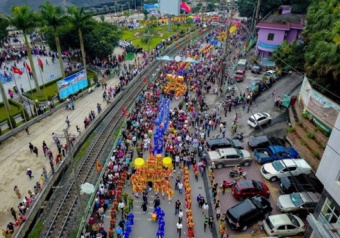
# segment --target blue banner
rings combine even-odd
[[[59,81],[57,81],[57,86],[59,91],[59,95],[60,99],[64,99],[73,94],[88,86],[88,82],[86,73],[83,69],[82,71],[67,77]]]

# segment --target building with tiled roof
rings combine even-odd
[[[297,40],[303,29],[305,24],[304,19],[302,15],[296,14],[291,13],[291,6],[282,5],[276,13],[270,15],[266,18],[260,21],[256,26],[257,30],[258,28],[257,34],[256,55],[260,56],[261,59],[265,58],[269,58],[270,54],[277,49],[278,46],[282,45],[283,41],[285,40],[290,43]]]

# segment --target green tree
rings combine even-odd
[[[284,41],[282,45],[280,46],[272,53],[271,58],[280,69],[284,69],[287,70],[291,65],[295,69],[301,72],[305,71],[304,70],[304,61],[305,63],[304,56],[304,44],[297,44],[297,42],[294,42],[290,44],[287,43],[287,41]],[[299,52],[298,54],[295,52]],[[291,70],[293,69],[288,69]]]
[[[34,82],[36,87],[36,91],[39,96],[41,96],[41,92],[38,81],[34,63],[32,57],[31,48],[27,38],[27,32],[35,28],[36,26],[37,19],[37,15],[29,6],[25,5],[20,5],[22,6],[13,6],[11,10],[12,14],[12,16],[10,19],[10,23],[19,30],[22,30],[24,38],[24,43],[26,47],[27,52],[33,75]]]
[[[92,16],[91,15],[84,12],[84,8],[81,8],[79,9],[74,6],[68,8],[68,14],[69,12],[68,20],[76,29],[78,32],[79,41],[81,50],[82,58],[84,69],[86,72],[86,57],[84,48],[84,44],[82,31],[86,26]]]
[[[320,84],[324,87],[331,90],[335,94],[340,95],[340,18],[339,2],[335,0],[313,0],[307,14],[306,20],[308,23],[303,34],[306,43],[305,52],[305,69],[308,77]]]
[[[7,26],[8,28],[9,22],[9,17],[8,19],[6,15],[0,14],[0,41],[3,41],[8,35]],[[2,80],[0,80],[0,92],[2,99],[4,103],[5,108],[8,112],[10,109],[10,105],[8,101],[7,95],[4,89],[2,82]],[[1,136],[1,132],[0,134]]]
[[[60,66],[60,70],[63,78],[64,76],[65,78],[65,72],[63,62],[61,50],[60,41],[58,33],[58,28],[59,28],[65,25],[66,21],[65,22],[65,17],[62,13],[62,9],[59,7],[54,6],[49,2],[45,2],[45,3],[39,6],[40,10],[40,16],[42,24],[47,27],[51,27],[53,30],[53,34],[55,39],[56,47],[58,54],[59,58],[58,56]]]
[[[96,57],[100,59],[106,58],[108,55],[112,53],[114,49],[118,44],[120,34],[117,30],[117,27],[112,25],[108,23],[98,23],[94,25],[93,24],[93,29],[91,32],[84,34],[84,40],[86,51],[91,59],[96,58]]]
[[[213,3],[208,3],[207,7],[208,11],[213,11],[215,7]]]

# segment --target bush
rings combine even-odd
[[[307,135],[308,138],[310,139],[314,139],[314,134],[312,132],[308,132]]]
[[[303,112],[302,115],[303,118],[308,119],[309,119],[309,114],[305,112]]]
[[[7,120],[8,127],[12,129],[16,128],[16,122],[13,116],[10,115],[8,119]]]
[[[319,153],[313,150],[314,151],[311,151],[314,157],[318,158],[319,160],[320,156]]]
[[[30,120],[29,114],[28,114],[27,110],[23,108],[23,109],[20,114],[22,119],[26,122]]]
[[[307,144],[306,141],[302,140],[300,141],[301,145],[305,146]]]
[[[301,126],[302,124],[299,120],[298,122],[297,120],[296,125]]]
[[[293,127],[288,127],[287,130],[288,132],[292,132],[296,129]]]

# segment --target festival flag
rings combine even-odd
[[[42,72],[43,70],[43,65],[44,67],[43,62],[38,56],[38,63],[41,69]]]
[[[147,78],[144,77],[143,81],[145,85],[147,82]]]
[[[12,70],[14,74],[17,74],[22,75],[23,73],[20,69],[14,66],[12,66]]]
[[[24,67],[28,70],[26,71],[31,72],[31,69],[28,63],[26,62],[24,62]]]

